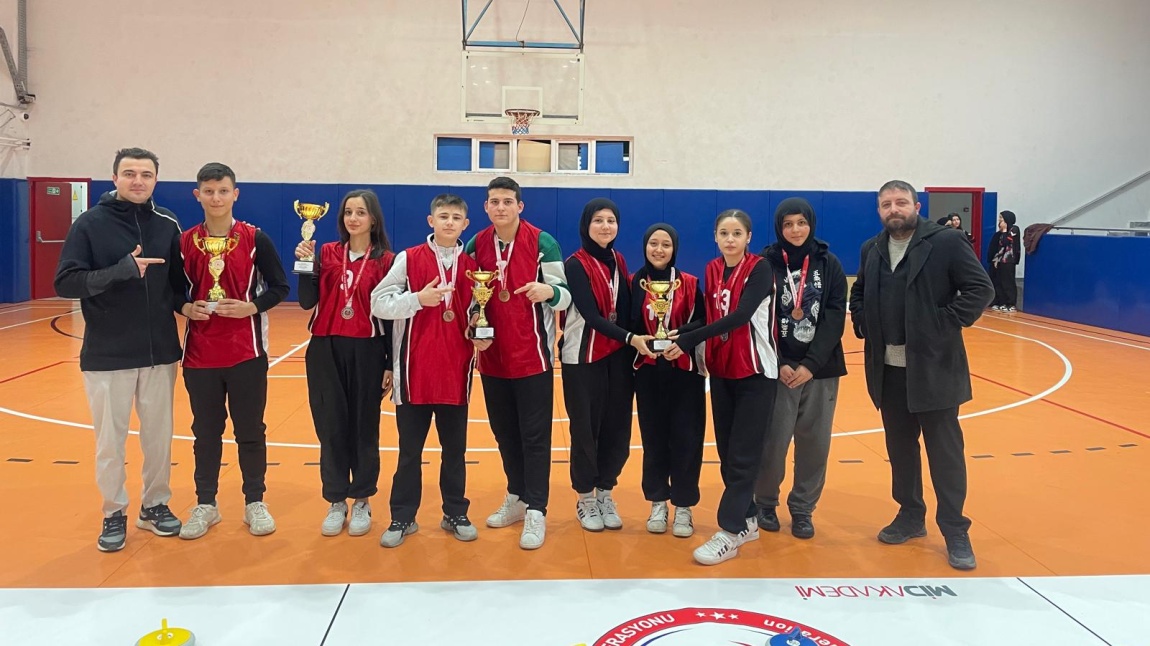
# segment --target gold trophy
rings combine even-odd
[[[294,210],[304,221],[301,230],[302,239],[306,242],[311,240],[316,228],[315,221],[323,217],[329,211],[329,203],[325,202],[323,206],[310,203],[301,203],[298,199],[294,203]],[[314,253],[294,262],[293,273],[298,274],[313,274],[315,269],[315,259]]]
[[[476,271],[468,270],[464,273],[468,279],[474,281],[473,294],[479,306],[479,314],[473,334],[473,338],[481,340],[494,338],[494,329],[487,320],[485,314],[485,307],[494,293],[490,285],[496,278],[498,272],[490,271]]]
[[[223,237],[209,236],[201,238],[198,233],[193,233],[193,242],[197,249],[210,256],[208,267],[209,272],[213,279],[213,285],[209,290],[207,298],[209,311],[214,312],[219,301],[226,298],[226,294],[219,281],[225,267],[225,262],[223,256],[230,252],[238,245],[239,239],[238,233],[231,237]]]
[[[664,322],[672,304],[668,297],[681,286],[681,279],[676,279],[672,281],[651,281],[641,278],[639,287],[652,296],[651,309],[658,322],[656,332],[653,339],[649,341],[649,347],[654,352],[662,352],[669,348],[671,344]]]

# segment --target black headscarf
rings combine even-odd
[[[950,226],[949,223],[952,217],[948,216],[937,219],[936,223],[942,226]]]
[[[664,223],[656,223],[648,228],[643,237],[644,266],[635,274],[633,284],[638,284],[639,278],[645,278],[649,280],[670,280],[671,269],[675,266],[679,244],[679,237],[677,232],[671,225]],[[662,269],[655,268],[646,257],[646,248],[651,236],[657,231],[664,231],[669,235],[672,245],[672,252],[667,266]]]
[[[1003,210],[1000,214],[1005,222],[1008,226],[1008,229],[1014,227],[1017,220],[1016,216],[1013,212],[1008,210]]]
[[[805,199],[792,197],[784,200],[777,208],[775,214],[775,230],[777,243],[770,246],[763,253],[781,267],[783,263],[782,251],[786,251],[788,263],[786,263],[790,269],[797,269],[801,268],[803,261],[818,246],[815,239],[816,225],[816,216],[812,206]],[[786,216],[801,214],[809,224],[810,230],[806,241],[800,246],[796,246],[787,241],[783,235],[783,221]]]
[[[620,220],[618,206],[608,198],[595,198],[588,202],[584,207],[581,218],[579,228],[582,249],[592,256],[605,264],[613,272],[616,265],[613,249],[614,239],[605,248],[599,245],[596,241],[592,240],[589,234],[589,228],[594,215],[604,209],[608,209],[615,215],[617,222]]]

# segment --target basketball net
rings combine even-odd
[[[533,118],[539,115],[539,111],[532,109],[507,109],[504,114],[511,119],[511,131],[513,135],[524,135],[529,134],[529,127]]]

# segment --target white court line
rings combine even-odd
[[[31,307],[19,307],[10,309],[0,310],[0,314],[5,314],[14,312],[27,311],[31,310]]]
[[[1146,351],[1150,351],[1150,346],[1144,346],[1131,344],[1113,340],[1058,328],[1046,326],[1035,323],[1022,320],[999,316],[995,320],[1001,320],[1010,322],[1062,333],[1102,342],[1114,344]],[[986,330],[991,328],[982,328]]]
[[[62,316],[78,312],[78,310],[71,310],[71,311],[62,313],[57,315],[28,321],[3,327],[0,327],[0,331],[1,331],[34,323],[53,319]]]
[[[293,346],[291,350],[269,363],[269,370],[276,365],[302,348],[306,347],[310,343],[310,339],[295,346]]]
[[[1066,384],[1073,374],[1072,364],[1066,356],[1054,347],[1042,341],[981,326],[974,326],[974,328],[1035,343],[1045,347],[1059,357],[1064,366],[1064,374],[1057,383],[1038,394],[1017,402],[982,411],[961,415],[958,419],[967,419],[999,412],[1026,405],[1050,395]],[[82,424],[32,415],[6,408],[0,407],[0,412],[25,419],[84,429],[93,429],[91,425]],[[318,449],[318,444],[276,442],[268,441],[267,447]],[[835,437],[853,436],[883,432],[883,428],[877,428],[831,434]],[[470,448],[466,451],[477,453],[497,453],[498,448]],[[306,345],[306,341],[280,357],[270,365],[274,365]],[[398,447],[380,447],[380,452],[398,452]],[[176,435],[172,439],[194,441],[195,437]],[[425,447],[426,452],[442,452],[438,447]],[[551,451],[570,451],[569,447],[552,447]],[[632,445],[630,450],[642,450],[642,445]],[[487,423],[488,420],[469,420],[473,423]],[[234,444],[234,440],[224,439],[223,442]],[[381,415],[393,415],[395,414],[381,411]],[[138,435],[138,431],[128,431],[132,434]],[[706,443],[705,446],[714,446],[714,443]],[[558,419],[553,421],[566,421]]]

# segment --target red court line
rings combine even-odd
[[[1068,411],[1145,438],[1150,440],[1150,435],[1114,422],[1056,402],[1043,397],[1040,401],[1063,409]],[[971,373],[971,376],[1012,391],[1030,397],[1034,395],[1025,391],[982,376]]]
[[[0,385],[44,370],[54,367],[63,363],[71,363],[66,361],[57,361],[57,362],[43,366],[9,378],[0,381]]]

